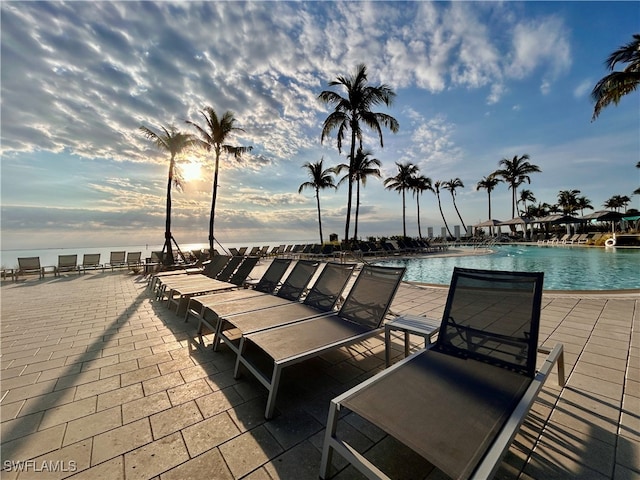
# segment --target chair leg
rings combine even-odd
[[[324,480],[329,476],[332,463],[333,452],[333,448],[331,445],[331,440],[335,435],[337,427],[338,415],[338,407],[336,402],[331,401],[328,416],[325,434],[324,446],[322,452],[320,472],[320,478]]]
[[[282,369],[280,365],[274,363],[274,367],[270,386],[269,387],[269,391],[265,413],[265,419],[271,419],[275,408],[275,403],[280,380]]]

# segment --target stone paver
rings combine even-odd
[[[249,375],[233,379],[234,356],[223,346],[219,352],[201,351],[195,345],[196,325],[192,318],[188,323],[151,297],[143,278],[121,272],[98,272],[2,284],[0,351],[0,390],[3,478],[32,478],[13,467],[25,467],[27,460],[59,465],[58,472],[39,473],[36,479],[129,479],[317,479],[329,400],[384,368],[383,335],[284,370],[275,418],[267,422],[263,416],[267,391]],[[613,479],[640,478],[640,292],[586,294],[553,292],[544,294],[539,343],[550,346],[559,341],[565,344],[567,384],[562,390],[551,382],[546,385],[501,466],[500,477],[529,480],[576,478]],[[356,447],[375,460],[395,478],[441,478],[440,474],[423,460],[362,419],[349,413],[338,426]],[[444,309],[447,288],[402,285],[390,310],[439,317]],[[333,465],[337,479],[362,478],[337,455]],[[403,357],[402,337],[393,334],[392,361]],[[422,347],[422,338],[412,337],[412,351]]]

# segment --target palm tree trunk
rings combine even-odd
[[[445,227],[450,237],[453,237],[453,235],[450,230],[447,223],[441,207],[441,200],[439,194],[437,194],[438,204],[441,215],[442,218],[445,225]]]
[[[214,245],[215,241],[214,232],[214,226],[215,210],[217,195],[218,184],[219,166],[219,161],[220,151],[216,149],[216,155],[214,172],[213,185],[212,201],[210,214],[209,225],[209,238],[210,256],[213,256],[214,252]]]
[[[166,255],[163,255],[163,264],[167,266],[174,263],[171,241],[171,209],[172,205],[171,198],[171,189],[173,181],[174,161],[174,156],[172,155],[169,168],[167,188],[166,209],[165,232],[165,242],[163,247],[163,251],[166,251]]]
[[[350,219],[352,202],[353,180],[353,164],[355,157],[356,134],[356,130],[352,124],[351,127],[351,131],[352,135],[351,142],[351,147],[349,160],[348,183],[348,198],[346,218],[345,231],[345,242],[349,242],[349,235]]]
[[[356,208],[355,212],[354,233],[354,239],[357,240],[358,236],[358,221],[359,215],[360,193],[360,182],[358,179],[356,182]]]
[[[457,214],[459,218],[466,233],[468,232],[467,228],[460,214],[455,201],[455,197],[452,193],[453,203],[454,207]]]
[[[323,236],[321,222],[321,213],[319,195],[319,190],[320,189],[316,188],[317,210],[318,208],[318,220],[319,228],[320,242],[321,246],[323,243]]]
[[[419,239],[422,240],[421,228],[420,217],[419,195],[419,193],[416,193],[417,213],[417,221],[418,229]]]
[[[491,200],[490,192],[487,188],[488,194],[488,219],[490,220],[492,219]],[[493,226],[491,225],[490,224],[489,229],[490,236],[493,236]]]
[[[405,238],[407,237],[406,232],[406,209],[405,194],[405,190],[403,187],[402,192],[402,198],[403,212],[402,216],[403,220],[403,237]]]

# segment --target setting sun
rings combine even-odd
[[[202,166],[199,162],[189,161],[180,165],[181,175],[186,182],[191,182],[189,181],[197,180],[201,178],[201,166]]]

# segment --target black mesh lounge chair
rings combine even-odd
[[[41,266],[39,257],[22,257],[17,259],[18,261],[18,268],[15,273],[15,279],[17,280],[20,275],[25,275],[35,273],[39,274],[39,278],[43,278],[48,268],[51,271],[55,274],[56,266]]]
[[[235,271],[243,261],[245,257],[239,256],[232,256],[225,265],[223,269],[214,277],[217,279],[223,281],[229,281],[229,280]],[[209,276],[205,269],[205,274]]]
[[[104,265],[100,263],[100,258],[101,254],[97,253],[98,254],[83,254],[83,260],[82,264],[79,268],[81,271],[86,273],[86,270],[91,270],[104,269]]]
[[[79,272],[79,268],[77,262],[77,254],[71,254],[67,255],[58,255],[58,264],[55,270],[55,276],[59,276],[61,273],[68,272]]]
[[[269,266],[261,278],[252,289],[243,289],[222,293],[192,297],[189,302],[187,310],[185,314],[185,321],[188,321],[190,315],[201,319],[205,308],[211,308],[218,304],[223,302],[249,298],[255,296],[261,296],[267,294],[274,294],[276,289],[280,285],[280,281],[290,266],[291,260],[287,259],[274,259]]]
[[[115,251],[110,253],[110,258],[109,263],[105,265],[112,269],[125,267],[127,266],[126,261],[126,251]]]
[[[332,451],[336,451],[368,478],[390,478],[338,435],[338,420],[345,417],[345,411],[350,411],[386,432],[413,450],[450,477],[460,479],[472,478],[487,479],[493,476],[554,364],[558,361],[558,382],[564,385],[563,352],[562,345],[557,345],[546,359],[540,370],[536,370],[543,273],[498,272],[455,268],[452,279],[437,341],[428,348],[396,364],[333,400],[330,405],[319,477],[325,478],[330,474]]]
[[[341,296],[355,267],[355,264],[337,263],[328,263],[322,270],[314,284],[302,303],[296,302],[297,298],[293,298],[281,295],[279,291],[275,296],[249,299],[220,305],[214,309],[209,309],[209,314],[201,324],[205,323],[210,327],[215,324],[214,350],[217,350],[221,340],[233,351],[238,353],[237,343],[239,336],[246,332],[251,332],[286,324],[329,313],[333,311]],[[260,310],[258,315],[255,310]]]
[[[247,256],[241,257],[242,261],[238,267],[228,280],[229,282],[239,286],[243,285],[258,262],[259,257],[255,256]]]
[[[142,264],[141,259],[141,252],[129,252],[127,253],[126,262],[127,266],[130,267],[140,266]]]
[[[360,341],[382,332],[382,325],[392,300],[404,274],[404,268],[365,265],[357,278],[338,312],[252,333],[247,333],[241,337],[234,375],[238,378],[241,365],[247,368],[269,391],[265,414],[267,419],[273,416],[278,388],[283,368],[320,355],[328,351]],[[266,354],[268,358],[271,372],[264,372],[260,367]],[[267,310],[271,312],[285,306]]]

